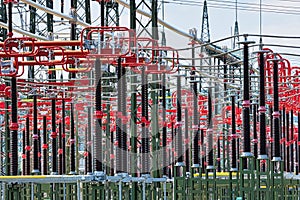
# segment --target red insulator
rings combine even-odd
[[[274,112],[273,112],[272,116],[275,118],[279,118],[280,116],[280,112],[276,111]]]
[[[118,147],[118,141],[115,141],[114,144],[114,146]]]
[[[25,150],[28,151],[32,150],[31,149],[31,146],[27,145],[26,147],[25,145]]]
[[[63,153],[63,149],[59,148],[58,150],[58,154],[61,155]]]
[[[38,135],[36,134],[35,133],[32,137],[33,140],[37,140],[38,139]]]
[[[298,133],[294,133],[293,139],[296,140],[298,139]]]
[[[194,130],[198,130],[199,128],[199,126],[197,125],[192,125],[192,129]]]
[[[229,117],[225,118],[224,119],[224,123],[227,124],[231,124],[231,118]]]
[[[42,149],[48,149],[48,144],[43,144],[42,147]]]
[[[11,123],[10,126],[10,130],[18,130],[18,126],[19,128],[18,123]]]
[[[280,144],[282,144],[286,142],[286,138],[283,138],[280,140]]]
[[[182,127],[184,123],[181,121],[179,122],[177,122],[175,123],[175,127]]]
[[[250,100],[244,100],[242,104],[242,107],[246,108],[250,107],[251,103],[250,104]]]
[[[10,3],[17,4],[19,3],[19,0],[4,0],[3,3],[6,4]]]
[[[208,110],[207,109],[203,109],[201,110],[200,111],[200,115],[207,115],[208,114]]]
[[[261,164],[265,164],[266,162],[266,160],[261,160],[260,162]]]
[[[95,113],[96,120],[97,119],[102,119],[104,115],[103,111],[99,110],[98,109]]]
[[[275,142],[274,141],[274,140],[271,136],[269,139],[270,144],[271,143]]]
[[[110,132],[115,132],[116,130],[116,126],[114,125],[112,126],[110,126]]]
[[[151,122],[147,120],[145,123],[146,127],[149,127],[151,123]]]
[[[4,91],[7,86],[4,84],[0,84],[0,91]]]
[[[258,143],[258,139],[252,139],[252,141],[254,144]]]
[[[258,109],[259,112],[261,113],[265,113],[267,111],[265,106],[260,106]]]
[[[237,134],[232,134],[232,137],[235,139],[239,138],[239,135]]]
[[[172,123],[168,123],[167,126],[167,128],[171,129],[172,127]]]
[[[168,126],[168,122],[165,121],[162,123],[163,127],[167,127]]]
[[[57,133],[56,132],[52,132],[50,136],[53,138],[56,138],[57,137]]]

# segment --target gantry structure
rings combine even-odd
[[[293,65],[280,53],[273,52],[269,46],[262,43],[262,38],[267,36],[248,34],[239,35],[237,16],[234,35],[223,40],[234,40],[233,49],[220,47],[210,39],[208,11],[209,4],[204,0],[200,39],[195,28],[186,33],[158,18],[159,1],[131,0],[126,2],[121,0],[63,0],[59,1],[43,0],[1,0],[0,15],[0,69],[1,83],[0,87],[1,163],[1,194],[3,199],[237,199],[299,199],[299,193],[299,119],[299,67]],[[180,49],[169,45],[164,27],[189,40],[188,46]],[[128,24],[121,24],[124,8],[128,13]],[[298,40],[296,36],[285,39]],[[251,40],[260,39],[257,44]]]

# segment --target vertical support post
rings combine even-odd
[[[254,160],[253,155],[251,151],[250,122],[250,89],[249,66],[249,44],[255,43],[251,41],[247,41],[247,37],[245,35],[245,41],[237,43],[239,44],[243,44],[243,81],[243,101],[242,105],[243,107],[242,111],[243,119],[243,140],[244,138],[243,151],[240,161],[241,166],[240,167],[241,172],[240,175],[240,191],[244,199],[245,198],[254,199],[254,191],[249,189],[254,185],[254,178],[255,180],[253,169],[254,171],[253,160]]]
[[[191,79],[194,79],[190,82],[192,82],[193,104],[193,167],[195,168],[199,168],[200,166],[200,154],[199,149],[200,151],[199,145],[200,133],[199,135],[200,129],[198,110],[198,94],[197,83],[195,75],[195,70],[192,70],[191,75]],[[203,146],[203,143],[202,144]]]
[[[152,146],[151,145],[152,152],[151,150],[152,158],[152,165],[153,171],[152,169],[151,173],[154,178],[158,178],[159,177],[158,154],[160,146],[160,133],[158,127],[158,96],[158,92],[155,90],[159,88],[159,84],[155,82],[158,81],[158,75],[156,74],[152,74],[152,81],[154,82],[152,85],[151,98],[152,102],[151,111],[151,138],[152,138],[151,142]],[[151,3],[151,17],[152,39],[156,40],[160,39],[158,37],[158,1],[156,0],[152,0]],[[161,53],[157,51],[153,51],[152,53],[155,57]],[[156,196],[155,191],[153,191],[153,195]],[[161,61],[157,60],[155,60],[159,62]]]
[[[65,129],[66,131],[65,126],[65,101],[63,98],[62,103],[62,174],[66,174],[66,134]]]
[[[47,116],[43,116],[43,143],[42,147],[43,151],[43,162],[42,173],[43,175],[47,175],[48,173],[48,149],[47,151],[48,147],[47,126]]]
[[[206,132],[207,136],[207,156],[208,154],[207,161],[207,165],[206,169],[208,170],[212,170],[216,168],[214,166],[214,162],[213,153],[214,155],[213,146],[213,132],[212,115],[212,105],[211,92],[211,88],[209,88],[208,97],[208,115],[207,120],[208,120],[207,124],[207,128]]]
[[[31,149],[30,138],[30,123],[29,116],[27,116],[26,119],[26,137],[23,139],[26,140],[26,167],[25,166],[26,171],[25,175],[30,175],[30,165],[31,161],[30,157],[32,156],[30,156],[31,152],[30,154]]]
[[[286,109],[284,106],[283,109],[279,112],[281,112],[280,116],[280,120],[282,124],[281,130],[282,136],[282,137],[284,140],[281,147],[282,157],[284,167],[284,171],[287,171],[288,166],[287,161],[287,159],[288,161],[287,156],[288,158],[286,145],[287,143],[287,136],[285,126],[286,128]],[[271,126],[272,134],[271,136],[273,137],[273,131],[274,133],[273,126],[274,126],[273,121],[274,121],[273,118],[272,112],[271,111],[272,118],[271,118],[273,127],[272,125],[272,128]],[[273,144],[272,142],[272,147],[271,151],[273,151]]]
[[[10,156],[11,154],[10,161],[10,175],[17,175],[18,173],[18,117],[17,96],[17,78],[15,77],[11,77],[11,112],[10,133]],[[8,6],[8,36],[9,38],[13,36],[12,27],[13,23],[12,12],[13,3],[9,1]]]
[[[63,155],[62,148],[62,123],[60,119],[59,123],[58,128],[59,126],[58,131],[58,174],[60,175],[64,174],[62,172],[62,155],[63,157],[62,153]]]
[[[22,152],[22,175],[26,175],[26,130],[23,130],[23,134],[22,135],[23,139],[22,144],[23,145]],[[1,163],[2,165],[2,161],[1,159]]]
[[[71,0],[71,9],[70,13],[71,17],[75,18],[74,19],[74,22],[71,22],[71,23],[70,40],[74,40],[78,39],[76,37],[77,34],[76,33],[76,24],[75,22],[77,18],[77,0]],[[69,79],[73,79],[76,78],[76,73],[74,73],[70,72],[69,75]],[[74,46],[72,46],[72,50],[75,50],[76,47]],[[72,64],[71,68],[75,68],[74,64],[73,66]]]
[[[285,158],[286,162],[286,166],[287,166],[285,171],[289,172],[291,171],[290,166],[291,162],[290,164],[290,153],[291,155],[290,148],[290,138],[291,140],[290,136],[289,123],[290,122],[289,119],[289,110],[286,109],[286,112],[283,114],[286,116],[285,119],[285,126],[282,127],[286,130],[286,143],[285,147],[287,152],[286,151],[286,156]]]
[[[270,52],[265,50],[259,50],[261,51],[257,51],[259,58],[259,74],[260,72],[259,81],[259,106],[258,110],[259,114],[259,122],[260,138],[260,142],[259,151],[258,160],[267,160],[268,158],[267,152],[266,149],[266,116],[265,111],[266,113],[265,92],[265,63],[264,54]]]
[[[185,120],[184,118],[185,127],[185,131],[184,131],[185,133],[183,145],[184,143],[185,147],[184,148],[185,156],[186,172],[189,173],[190,171],[190,149],[189,140],[190,136],[189,131],[189,114],[188,107],[184,109],[185,113],[184,112]]]
[[[294,127],[293,121],[294,119],[293,115],[293,110],[291,110],[290,113],[291,117],[290,121],[291,125],[290,129],[291,135],[290,150],[291,154],[290,152],[291,169],[290,167],[291,171],[291,172],[295,172],[294,165],[295,160],[294,159],[294,129],[293,131]]]
[[[273,135],[274,141],[273,150],[272,161],[281,161],[280,142],[280,123],[279,100],[278,81],[278,61],[280,61],[280,59],[276,59],[276,55],[275,54],[275,59],[271,60],[269,60],[269,62],[273,62],[273,102],[274,100],[273,107],[273,115],[272,113],[273,119]]]
[[[222,128],[223,128],[223,138],[222,143],[223,147],[224,147],[222,151],[223,156],[223,169],[231,170],[230,169],[229,156],[229,151],[228,151],[230,145],[228,140],[224,138],[228,138],[229,134],[230,134],[228,130],[229,130],[229,125],[225,123]],[[224,82],[223,86],[224,88],[224,92],[223,94],[225,102],[228,95],[227,87],[229,76],[227,61],[226,56],[224,56],[223,59],[224,66],[223,68],[224,78]],[[232,80],[234,80],[234,68],[232,71]],[[223,106],[227,106],[226,104]],[[226,148],[227,150],[225,150],[225,146]],[[227,162],[227,166],[226,164]]]
[[[238,170],[237,165],[237,159],[236,142],[236,137],[237,139],[236,130],[236,120],[235,118],[236,114],[235,109],[236,111],[235,100],[235,95],[232,95],[231,98],[231,125],[232,133],[231,131],[232,140],[231,149],[232,153],[232,157],[231,170],[229,171],[233,171],[236,172]]]
[[[71,104],[71,106],[70,111],[71,109],[70,116],[71,114],[70,119],[70,170],[69,174],[73,175],[76,174],[75,167],[76,167],[75,162],[76,164],[75,151],[75,135],[74,118],[74,106],[72,102]]]
[[[272,154],[271,183],[271,187],[276,188],[278,189],[273,191],[271,194],[271,199],[275,197],[275,196],[279,198],[283,198],[283,189],[281,185],[283,184],[283,172],[282,165],[283,165],[281,156],[280,145],[280,117],[279,106],[279,102],[278,73],[278,62],[282,60],[276,58],[276,54],[275,54],[273,59],[268,60],[268,61],[273,63],[273,114],[272,112],[273,120],[273,136],[274,140],[273,145]],[[276,182],[274,181],[277,180]],[[279,183],[277,182],[280,181]]]
[[[270,165],[266,143],[267,145],[266,134],[266,114],[267,108],[266,110],[265,88],[265,82],[266,84],[265,75],[265,63],[266,63],[264,55],[265,54],[269,52],[268,50],[262,50],[262,46],[261,48],[258,52],[254,52],[258,54],[259,68],[259,106],[258,110],[259,118],[259,153],[257,157],[256,165],[257,175],[258,184],[259,188],[266,186],[265,190],[258,193],[260,195],[265,195],[266,198],[268,198],[270,194],[270,175],[269,171],[270,169]]]
[[[33,137],[32,135],[33,143],[33,167],[32,174],[40,174],[39,166],[38,149],[38,140],[39,142],[38,133],[38,124],[37,117],[38,119],[37,106],[37,96],[36,91],[34,91],[33,98]]]
[[[182,134],[182,108],[181,101],[182,103],[181,94],[181,76],[179,73],[177,76],[177,91],[176,100],[177,112],[176,133],[175,150],[177,155],[176,162],[176,166],[184,166],[183,159],[183,153]]]
[[[148,125],[149,127],[148,110],[148,87],[147,74],[145,74],[145,68],[143,67],[141,76],[142,82],[142,128],[142,137],[141,150],[142,156],[141,154],[142,172],[144,174],[149,174],[150,170],[150,164],[149,157],[150,149],[149,134]]]
[[[120,65],[121,73],[121,114],[122,112],[121,117],[122,124],[121,131],[121,144],[122,168],[122,172],[127,173],[128,171],[128,159],[127,161],[128,155],[127,136],[127,114],[126,110],[127,104],[127,92],[126,73],[126,68],[121,66],[121,59],[119,59],[118,65]]]
[[[91,117],[92,111],[91,113],[91,108],[89,105],[88,110],[88,118],[87,135],[87,139],[86,143],[87,149],[87,161],[86,163],[87,167],[86,174],[90,175],[92,172],[92,141],[91,134],[92,128],[91,130],[92,125],[92,121]]]
[[[116,126],[116,133],[117,145],[118,145],[116,149],[116,167],[117,173],[121,173],[122,171],[122,109],[121,111],[122,106],[121,93],[122,88],[121,84],[122,72],[122,66],[118,63],[120,63],[120,59],[118,59],[117,74],[117,107]]]
[[[257,106],[258,105],[254,104],[252,109],[253,109],[252,111],[253,115],[253,140],[252,140],[254,144],[254,157],[257,158],[258,156],[258,147],[257,142],[258,144],[257,129]]]
[[[243,109],[243,135],[244,141],[242,157],[247,158],[248,157],[252,157],[251,149],[250,130],[250,97],[249,76],[249,44],[253,44],[255,42],[251,41],[247,41],[247,37],[245,37],[245,41],[237,43],[239,44],[243,44],[243,58],[244,56],[243,65],[244,69],[243,70],[243,105],[242,103]],[[245,159],[243,162],[243,169],[247,169],[247,160]]]
[[[195,173],[199,173],[199,169],[200,165],[200,154],[199,149],[200,151],[199,144],[199,136],[200,128],[198,110],[198,93],[196,76],[195,59],[195,40],[197,37],[197,30],[195,29],[191,29],[189,34],[193,35],[193,40],[191,41],[192,51],[192,62],[191,79],[190,84],[191,82],[191,88],[193,96],[193,118],[192,127],[193,131],[192,144],[193,145],[192,152],[193,159],[192,163],[193,163],[192,167],[194,171],[193,174]]]
[[[57,167],[57,140],[56,123],[56,101],[54,96],[53,99],[51,101],[51,117],[52,131],[51,135],[52,141],[52,163],[51,161],[52,170],[51,174],[56,175],[58,174]]]
[[[163,171],[163,175],[166,176],[168,175],[168,168],[167,151],[167,130],[166,113],[166,107],[167,109],[166,100],[166,74],[164,73],[163,72],[162,77],[162,114],[163,127],[162,130],[162,149],[163,147],[162,154]]]
[[[101,68],[101,62],[99,58],[97,58],[95,62],[95,81],[96,87],[95,106],[96,113],[95,117],[95,121],[96,125],[95,125],[94,154],[94,171],[98,173],[103,171],[102,158],[102,144],[102,119],[103,115],[101,103],[102,87],[101,81],[102,83],[101,75],[102,77]]]
[[[297,158],[297,162],[298,164],[296,173],[298,176],[300,169],[300,162],[299,164],[300,160],[300,127],[299,129],[300,125],[300,113],[298,110],[298,133],[297,148],[297,154],[298,154]]]

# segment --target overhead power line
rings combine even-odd
[[[293,6],[292,8],[287,6],[283,6],[267,4],[262,4],[262,12],[293,15],[300,15],[300,6]],[[234,1],[229,1],[209,0],[215,2],[214,4],[209,4],[210,9],[211,8],[224,9],[236,9]],[[197,6],[201,7],[203,6],[201,2],[199,2],[191,0],[185,0],[181,1],[175,0],[164,0],[161,2],[166,3],[175,4],[179,5],[188,6]],[[259,4],[251,3],[238,3],[238,10],[244,11],[259,12]]]

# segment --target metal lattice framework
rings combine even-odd
[[[200,41],[194,28],[187,35],[158,19],[158,1],[132,0],[128,4],[120,0],[116,1],[37,1],[27,0],[9,1],[2,2],[2,27],[7,27],[7,38],[0,42],[0,66],[1,173],[8,176],[0,176],[1,194],[4,199],[107,199],[256,199],[299,198],[299,165],[294,164],[300,162],[299,111],[299,67],[293,65],[281,54],[276,53],[266,46],[251,42],[263,36],[247,34],[241,43],[242,49],[222,49],[217,46],[218,42],[210,42],[209,33],[207,5],[204,0],[202,31]],[[164,42],[160,44],[158,27],[159,23],[190,39],[190,47],[177,49]],[[130,25],[121,26],[120,21],[120,6],[129,8]],[[287,38],[298,41],[299,37]],[[259,49],[254,53],[249,51],[253,49]],[[182,57],[187,52],[190,57]]]

